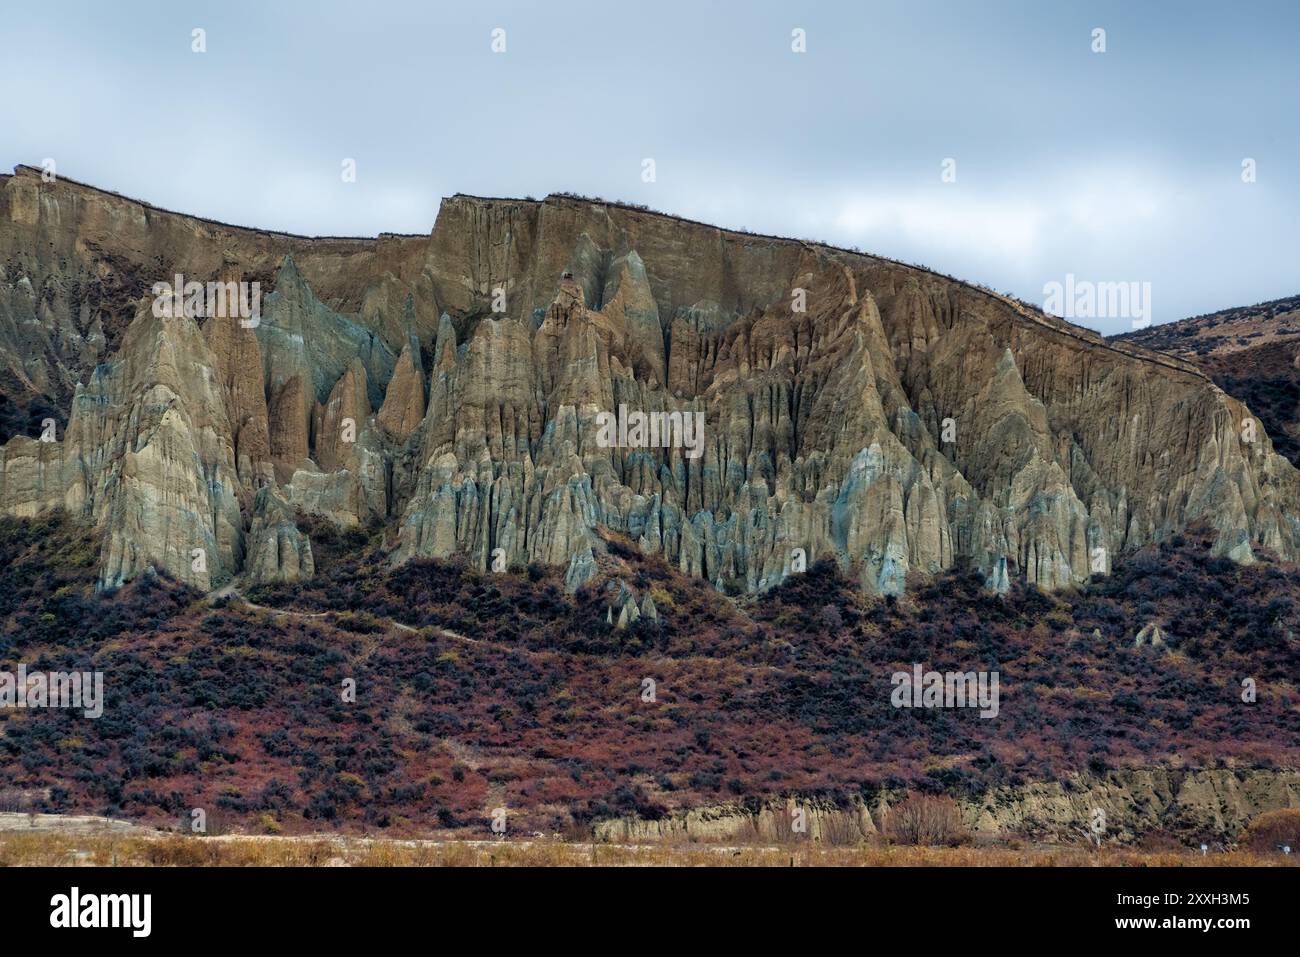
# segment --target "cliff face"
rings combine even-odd
[[[297,509],[344,524],[389,523],[393,560],[464,553],[485,568],[499,548],[510,562],[566,563],[574,587],[593,569],[596,524],[625,532],[685,571],[724,586],[758,590],[829,554],[873,593],[899,593],[908,571],[933,572],[970,558],[997,588],[1012,577],[1055,588],[1108,568],[1112,555],[1203,520],[1218,530],[1218,552],[1247,561],[1258,546],[1295,558],[1300,549],[1300,474],[1278,455],[1250,411],[1185,362],[1116,344],[973,286],[886,260],[791,240],[738,234],[630,208],[558,196],[539,202],[454,197],[444,203],[430,237],[309,239],[210,224],[21,168],[0,185],[0,387],[15,404],[43,397],[69,412],[53,443],[19,435],[0,450],[0,511],[24,516],[59,507],[104,526],[103,584],[119,584],[152,563],[205,588],[242,573],[260,580],[311,575],[310,544],[292,528]],[[179,273],[193,280],[258,281],[265,286],[261,319],[252,329],[229,317],[155,317],[150,287]],[[603,413],[702,415],[700,442],[692,447],[607,447]]]

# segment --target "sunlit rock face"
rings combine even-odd
[[[1300,475],[1277,454],[1253,415],[1183,361],[1112,343],[988,291],[909,266],[814,244],[733,233],[640,210],[565,197],[534,201],[447,199],[429,236],[362,240],[301,238],[207,223],[23,169],[0,182],[0,386],[13,401],[49,400],[68,415],[49,443],[18,435],[0,449],[0,511],[26,516],[61,507],[105,529],[100,581],[113,587],[152,565],[205,589],[231,579],[294,580],[314,574],[310,543],[295,525],[298,513],[384,529],[392,561],[464,555],[483,568],[538,562],[563,566],[570,589],[593,578],[607,528],[724,589],[759,591],[827,556],[872,594],[900,595],[909,577],[969,562],[999,592],[1016,579],[1053,589],[1108,571],[1115,555],[1201,521],[1217,529],[1220,554],[1248,562],[1260,547],[1297,557]],[[263,284],[260,322],[206,315],[159,318],[151,307],[150,285],[174,275]]]

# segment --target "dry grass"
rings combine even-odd
[[[1297,855],[1258,854],[1243,850],[1206,856],[1186,851],[1148,851],[1115,847],[1098,850],[1081,847],[918,847],[889,845],[842,847],[795,843],[788,846],[652,845],[591,844],[536,841],[409,841],[365,838],[232,836],[219,837],[90,835],[0,832],[0,866],[417,866],[870,866],[976,867],[981,866],[1297,866]]]

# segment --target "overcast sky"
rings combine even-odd
[[[43,2],[9,5],[0,17],[0,166],[56,160],[58,173],[166,207],[240,224],[312,234],[372,235],[380,231],[428,232],[442,197],[456,192],[539,197],[560,189],[632,202],[721,225],[823,240],[926,265],[1042,303],[1044,283],[1066,279],[1149,282],[1156,323],[1300,292],[1300,2],[1085,2],[676,2],[507,3],[363,2]],[[1129,329],[1129,319],[1084,321],[1108,333]],[[194,28],[206,30],[206,53],[192,52]],[[806,31],[806,53],[791,50],[794,29]],[[1242,183],[1242,161],[1256,162],[1256,182]],[[356,183],[341,178],[345,158],[356,159]],[[1105,53],[1093,53],[1095,28],[1105,29]],[[505,30],[505,53],[491,49],[496,28]],[[941,181],[948,158],[955,160],[955,182]],[[645,159],[654,159],[655,182],[643,181]]]

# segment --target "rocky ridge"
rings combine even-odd
[[[970,561],[998,589],[1014,578],[1055,589],[1107,570],[1113,556],[1204,520],[1217,530],[1216,552],[1246,562],[1262,547],[1294,559],[1300,549],[1300,474],[1278,454],[1253,414],[1187,362],[1110,342],[989,291],[890,260],[806,242],[738,233],[616,204],[555,195],[541,202],[456,196],[445,201],[429,237],[307,238],[233,227],[165,211],[21,166],[0,185],[0,389],[15,404],[47,399],[68,412],[52,442],[20,434],[0,449],[0,512],[26,517],[61,508],[103,528],[100,584],[114,587],[154,564],[203,589],[232,579],[289,580],[313,574],[309,540],[294,525],[297,512],[388,529],[392,561],[463,554],[482,569],[497,559],[567,566],[570,589],[591,577],[605,525],[723,589],[764,590],[806,563],[830,555],[871,594],[899,594],[908,579]],[[266,286],[260,322],[251,328],[230,317],[155,317],[150,287],[178,272],[198,281],[256,281]],[[619,409],[704,415],[703,452],[697,459],[674,447],[607,448],[598,439],[597,415]]]

